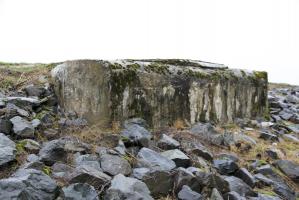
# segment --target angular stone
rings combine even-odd
[[[157,141],[157,146],[162,149],[166,150],[177,149],[180,145],[180,143],[174,139],[169,136],[165,134],[162,134],[162,135],[158,142]]]
[[[12,128],[12,124],[9,120],[5,119],[0,119],[0,133],[3,133],[7,135],[11,133]]]
[[[278,140],[278,137],[275,135],[271,133],[267,132],[260,132],[260,138],[264,139],[265,140],[269,140],[275,142],[279,141]]]
[[[240,168],[235,174],[235,176],[241,179],[252,188],[254,188],[256,181],[253,175],[245,168]]]
[[[45,88],[32,85],[27,85],[29,86],[25,87],[25,91],[27,95],[28,96],[32,96],[30,97],[34,96],[39,97],[43,97],[43,95],[44,95],[46,91]]]
[[[101,167],[105,173],[106,173],[113,176],[118,175],[116,174],[130,175],[132,171],[131,167],[128,161],[116,155],[105,154],[100,157],[100,159]]]
[[[144,147],[139,152],[137,156],[137,166],[139,167],[143,167],[158,170],[164,171],[168,171],[173,169],[176,167],[175,163],[171,160],[152,150]]]
[[[14,134],[21,138],[33,138],[34,136],[34,128],[31,123],[21,117],[17,116],[9,120],[12,122],[13,126],[13,130]]]
[[[0,133],[0,167],[1,167],[15,160],[16,154],[17,152],[15,143],[2,133]]]
[[[275,167],[276,166],[287,176],[296,183],[299,184],[299,165],[291,161],[287,160],[279,160],[274,163]]]
[[[37,153],[39,152],[40,148],[40,144],[34,140],[30,139],[26,139],[22,140],[18,143],[21,144],[23,147],[24,145],[24,148],[27,152],[32,153],[38,154]]]
[[[228,176],[230,177],[225,177],[224,180],[228,183],[229,189],[232,193],[233,191],[237,193],[241,196],[245,197],[246,196],[257,196],[257,194],[253,191],[251,187],[249,186],[244,182],[240,179],[236,177],[232,176]]]
[[[267,73],[263,72],[250,72],[228,68],[222,65],[199,61],[183,60],[118,60],[112,61],[80,60],[75,61],[68,61],[55,67],[52,71],[52,75],[60,106],[67,111],[76,111],[80,117],[84,117],[91,123],[97,123],[101,122],[106,125],[111,123],[111,121],[118,121],[123,122],[124,120],[137,115],[146,120],[150,126],[157,127],[167,126],[168,124],[172,124],[178,119],[186,119],[191,125],[200,120],[220,122],[232,122],[236,116],[241,118],[246,116],[249,118],[264,117],[267,105]],[[235,102],[239,102],[238,109],[233,106],[227,105],[235,105]],[[63,83],[64,87],[60,87]]]
[[[242,196],[238,193],[234,191],[231,191],[231,192],[224,194],[224,199],[227,200],[245,200],[247,199],[243,196]]]
[[[147,186],[151,192],[152,195],[156,197],[160,196],[164,196],[170,193],[171,193],[172,190],[174,186],[174,173],[167,171],[158,170],[154,169],[142,168],[135,168],[133,171],[133,176],[144,182]]]
[[[196,192],[191,190],[189,186],[184,185],[181,190],[178,194],[178,199],[181,200],[203,200],[203,199],[202,195]]]
[[[62,192],[60,196],[64,199],[73,200],[83,200],[81,199],[88,200],[99,200],[97,192],[94,187],[88,184],[82,183],[75,183],[77,184],[72,184],[66,187],[64,187],[62,188]]]
[[[40,199],[51,200],[56,198],[58,194],[58,187],[56,182],[42,172],[37,170],[31,169],[21,169],[16,172],[11,178],[5,179],[0,180],[0,199],[27,199],[38,200]]]
[[[114,177],[111,182],[111,185],[106,192],[104,199],[105,200],[120,199],[141,200],[153,200],[153,199],[150,194],[150,192],[146,184],[139,180],[134,178],[126,177],[124,175],[120,174]]]
[[[223,197],[222,196],[216,188],[213,188],[211,195],[210,200],[223,200]]]
[[[239,169],[238,164],[231,160],[227,160],[225,159],[223,160],[215,160],[213,161],[213,165],[217,170],[220,174],[224,175],[228,175],[232,174],[238,170]]]
[[[99,170],[87,165],[83,165],[76,168],[70,175],[70,183],[86,183],[91,185],[96,188],[100,188],[105,185],[110,183],[109,182],[111,181],[111,177]]]
[[[53,140],[44,144],[39,153],[39,154],[41,161],[48,165],[53,165],[54,163],[59,161],[64,162],[67,160],[67,152],[64,147],[64,143],[60,140]]]
[[[144,147],[148,147],[149,143],[150,140],[152,136],[150,132],[145,129],[145,128],[140,126],[136,124],[131,124],[133,125],[129,125],[121,132],[121,136],[126,137],[124,138],[129,141],[125,141],[127,142],[139,144]]]
[[[87,154],[83,155],[80,155],[75,158],[75,165],[78,167],[87,165],[86,166],[92,167],[99,170],[99,171],[103,171],[102,170],[99,157],[95,155]]]
[[[191,161],[189,157],[187,156],[181,151],[177,149],[173,149],[175,150],[170,150],[162,152],[161,155],[175,162],[176,166],[179,167],[184,167],[186,168],[190,166],[191,165]]]
[[[181,144],[182,149],[189,154],[193,154],[201,157],[209,161],[212,161],[213,159],[213,155],[206,147],[201,144],[197,142],[189,141],[182,141]]]
[[[197,192],[200,192],[202,188],[201,181],[199,181],[195,175],[187,169],[180,167],[176,169],[176,171],[174,179],[174,184],[175,188],[174,188],[177,192],[181,190],[183,185],[187,185],[188,186],[193,190]],[[200,171],[196,171],[195,174],[198,172]]]

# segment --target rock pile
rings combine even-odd
[[[106,135],[97,129],[96,134],[103,134],[100,141],[93,133],[85,120],[77,117],[76,113],[63,113],[57,104],[52,88],[47,83],[45,86],[35,85],[29,85],[17,92],[8,94],[0,93],[0,199],[69,200],[96,200],[100,199],[111,200],[146,200],[161,199],[198,200],[204,199],[219,200],[238,199],[261,200],[276,200],[283,199],[294,200],[298,199],[299,177],[299,170],[298,133],[294,127],[298,126],[298,89],[277,89],[269,92],[271,121],[239,119],[233,125],[217,126],[207,122],[199,122],[183,129],[172,127],[155,130],[150,129],[145,120],[138,118],[127,119],[120,128]],[[285,118],[286,114],[292,114],[291,118]],[[83,134],[87,130],[91,132]]]

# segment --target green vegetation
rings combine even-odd
[[[153,62],[151,63],[145,67],[145,70],[148,72],[152,72],[165,75],[165,74],[169,74],[170,72],[168,68],[168,65],[162,64],[164,63]]]
[[[254,74],[255,78],[267,80],[268,76],[267,77],[267,72],[261,71],[255,71]]]
[[[47,175],[50,176],[52,172],[50,167],[48,166],[44,166],[46,167],[43,167],[42,171]]]

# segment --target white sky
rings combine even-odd
[[[88,58],[101,59],[132,58],[187,58],[220,63],[236,68],[242,68],[268,71],[270,81],[291,83],[299,85],[299,0],[0,0],[0,61],[15,62],[49,62]]]

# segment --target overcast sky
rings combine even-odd
[[[290,83],[299,85],[299,0],[0,0],[0,61],[15,62],[51,62],[85,58],[104,59],[129,58],[186,58],[221,63],[233,68],[239,68],[268,71],[270,81]]]

